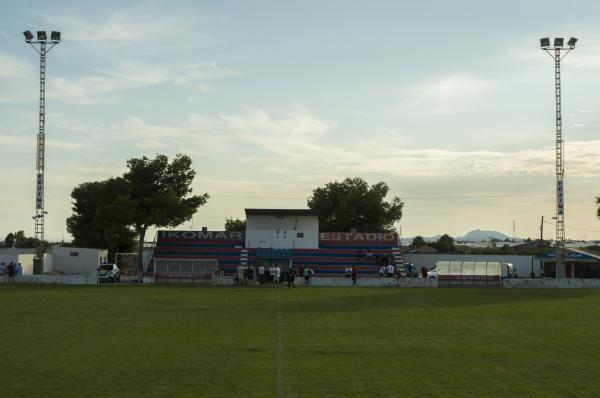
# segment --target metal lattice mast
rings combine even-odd
[[[46,64],[46,42],[40,43],[40,88],[39,111],[39,128],[37,136],[36,165],[36,213],[34,217],[35,223],[36,258],[42,258],[44,251],[44,223],[45,219],[44,202],[44,176],[45,154],[45,86]]]
[[[556,188],[557,192],[556,199],[556,241],[558,246],[564,246],[565,236],[564,203],[564,143],[562,135],[561,91],[561,73],[560,69],[561,63],[561,49],[556,47],[554,56],[555,62],[555,93],[556,115],[556,139],[555,143],[556,155]]]
[[[561,77],[561,61],[570,51],[574,49],[577,39],[572,37],[567,43],[568,47],[563,47],[564,40],[561,38],[555,38],[553,47],[551,47],[549,38],[541,38],[541,48],[545,51],[553,58],[555,67],[555,109],[556,115],[555,119],[556,133],[555,147],[556,157],[556,211],[554,219],[556,220],[556,278],[564,278],[566,274],[565,216],[564,211],[564,143],[562,131],[562,118]],[[560,51],[566,51],[563,55]]]
[[[45,108],[46,86],[46,58],[47,54],[54,46],[60,42],[60,32],[52,31],[51,36],[50,47],[48,47],[47,35],[45,31],[37,31],[37,41],[32,41],[34,35],[29,31],[24,31],[26,42],[32,46],[40,56],[40,88],[38,129],[36,151],[36,200],[34,220],[35,234],[35,250],[34,273],[43,273],[43,258],[45,250],[44,231],[46,210],[45,212],[44,191],[45,147]]]

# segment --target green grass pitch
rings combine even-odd
[[[0,396],[5,397],[341,397],[595,397],[600,395],[600,290],[330,288],[215,288],[184,286],[33,286],[0,284]]]

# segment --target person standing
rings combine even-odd
[[[274,282],[275,276],[275,268],[273,264],[271,264],[269,268],[269,282],[272,283]]]
[[[236,270],[236,280],[238,285],[242,285],[244,284],[245,274],[245,270],[243,266],[241,265],[239,265]]]
[[[254,270],[253,266],[248,266],[247,269],[247,278],[250,285],[254,285]]]
[[[388,278],[392,278],[394,275],[394,266],[392,264],[388,264],[386,268]]]
[[[355,287],[357,282],[357,268],[356,266],[352,266],[352,281],[353,287]]]
[[[385,265],[382,265],[379,270],[379,275],[380,277],[384,277],[385,273],[386,273],[386,269]]]
[[[288,288],[295,287],[294,280],[295,282],[296,271],[294,266],[291,266],[289,271],[288,274]]]
[[[313,273],[312,269],[309,267],[305,267],[303,271],[303,275],[306,283],[308,283],[310,279],[310,278]]]
[[[258,269],[258,273],[259,283],[262,284],[265,282],[265,269],[264,265],[261,264]]]
[[[412,277],[413,269],[413,264],[409,262],[407,265],[407,269],[408,277],[410,278]]]
[[[280,283],[281,269],[278,264],[275,268],[274,278],[275,284],[279,285]]]
[[[8,266],[8,270],[7,268],[8,274],[8,281],[9,283],[12,279],[12,282],[15,282],[15,266],[13,262],[11,261]]]

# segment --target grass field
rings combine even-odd
[[[162,286],[93,286],[87,287],[0,285],[0,397],[279,397],[338,397],[596,397],[600,395],[600,291],[588,290],[328,288],[211,288]]]

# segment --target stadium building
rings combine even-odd
[[[194,273],[199,269],[220,269],[227,275],[232,275],[239,265],[247,265],[252,267],[278,265],[283,270],[287,271],[291,265],[301,268],[309,267],[318,275],[325,276],[342,275],[348,266],[356,266],[362,275],[371,274],[376,275],[382,264],[391,264],[399,267],[403,264],[398,234],[386,232],[319,232],[319,212],[307,209],[246,209],[246,228],[244,232],[224,231],[182,231],[162,230],[157,232],[152,258],[146,269],[146,276],[168,276],[168,274]]]

